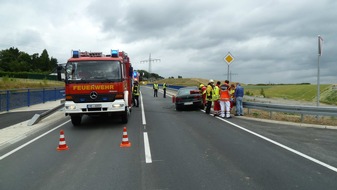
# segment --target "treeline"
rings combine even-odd
[[[37,53],[30,55],[28,53],[21,51],[17,48],[12,47],[10,48],[5,50],[1,50],[0,53],[0,72],[3,73],[19,72],[22,73],[28,72],[35,73],[49,73],[54,69],[57,67],[57,59],[52,57],[50,58],[48,53],[46,49],[44,49],[40,55]]]
[[[155,73],[150,73],[144,70],[137,70],[137,71],[140,75],[140,81],[147,80],[156,79],[154,80],[163,79],[165,78]]]

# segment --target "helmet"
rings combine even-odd
[[[214,81],[215,80],[211,79],[210,78],[209,83],[213,83]]]

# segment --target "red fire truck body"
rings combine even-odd
[[[70,116],[73,125],[81,125],[81,120],[83,115],[117,115],[121,117],[123,123],[128,123],[128,116],[131,112],[132,100],[132,84],[133,70],[128,55],[124,52],[120,52],[117,50],[111,50],[111,54],[105,55],[100,52],[83,52],[72,50],[72,56],[68,61],[65,67],[65,113]]]

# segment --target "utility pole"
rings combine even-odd
[[[320,58],[322,55],[322,51],[323,39],[319,34],[318,36],[318,61],[317,65],[318,69],[317,70],[317,107],[320,106]]]
[[[151,66],[152,62],[162,61],[159,59],[157,59],[151,58],[151,52],[149,55],[149,59],[147,60],[143,60],[139,62],[142,63],[147,63],[148,61],[149,65],[149,68],[148,71],[150,75],[152,73]]]

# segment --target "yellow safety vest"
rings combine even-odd
[[[214,101],[215,101],[219,100],[220,96],[220,88],[217,86],[215,86],[213,90],[213,98],[212,96],[213,100]]]

